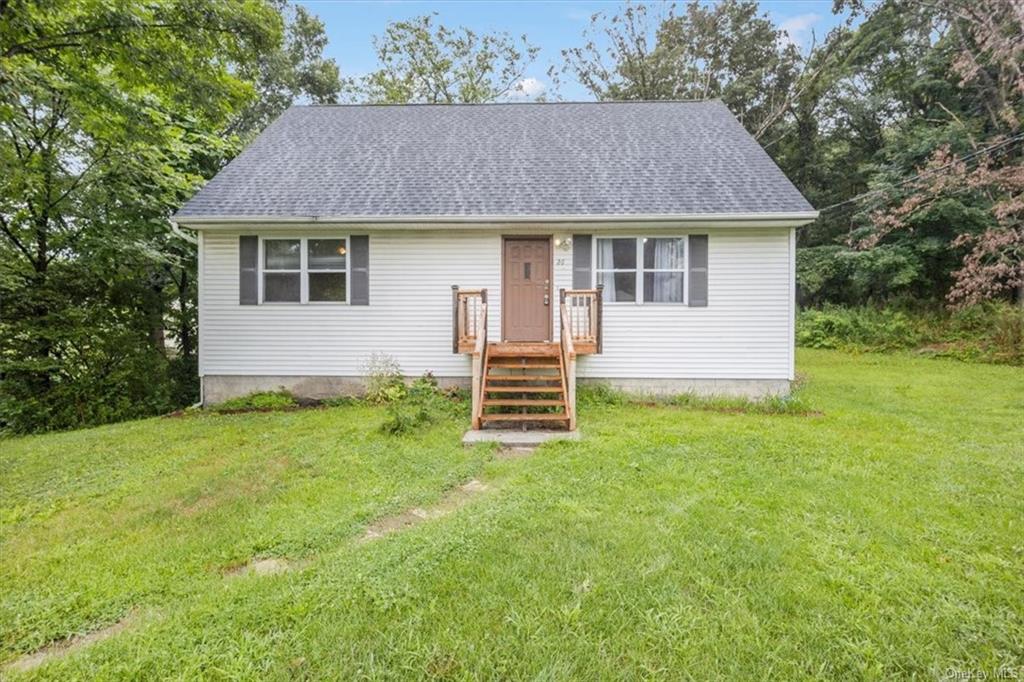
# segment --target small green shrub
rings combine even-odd
[[[292,395],[286,391],[278,391],[276,392],[256,392],[243,396],[227,400],[213,407],[215,412],[227,412],[248,410],[261,411],[269,411],[287,409],[297,407],[298,403]]]
[[[372,403],[381,404],[391,403],[403,399],[406,394],[406,388],[400,365],[394,357],[384,353],[373,352],[362,364],[361,371],[365,378],[366,390],[366,400]]]
[[[412,382],[401,397],[387,402],[387,415],[381,426],[382,432],[391,435],[400,435],[407,434],[434,423],[445,417],[453,415],[461,404],[451,399],[447,393],[440,390],[436,380],[431,373],[427,372],[421,377]]]
[[[343,396],[336,396],[323,399],[320,403],[326,407],[346,407],[360,404],[362,400],[360,397],[345,395]]]

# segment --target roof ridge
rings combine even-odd
[[[707,99],[645,100],[582,100],[560,101],[492,102],[470,103],[463,102],[447,103],[426,103],[422,102],[402,103],[332,103],[310,104],[292,104],[289,108],[314,109],[319,108],[393,108],[416,107],[436,107],[440,108],[455,107],[475,107],[543,105],[548,106],[571,105],[616,105],[639,104],[704,104],[721,103],[721,98],[709,98]]]

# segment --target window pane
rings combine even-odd
[[[614,239],[597,239],[598,250],[597,263],[597,269],[636,269],[636,240],[632,238],[616,238]]]
[[[636,272],[616,273],[597,273],[597,283],[604,286],[603,295],[603,300],[607,302],[636,302],[635,288],[636,280]]]
[[[645,238],[643,246],[644,269],[682,269],[686,266],[684,256],[685,250],[685,238]]]
[[[344,302],[346,298],[346,273],[309,273],[309,301],[331,301]]]
[[[683,303],[684,274],[680,272],[649,272],[644,274],[644,301],[660,303]]]
[[[308,239],[308,270],[345,270],[347,249],[345,239]]]
[[[300,273],[264,273],[264,302],[300,302]]]
[[[265,260],[264,267],[271,270],[292,269],[298,270],[300,266],[300,255],[301,241],[297,239],[277,239],[273,240],[264,240],[264,254]]]

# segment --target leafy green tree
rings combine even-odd
[[[726,0],[712,5],[690,2],[681,14],[651,15],[646,5],[627,5],[616,15],[595,14],[584,36],[585,45],[561,51],[565,62],[560,72],[571,74],[600,100],[638,100],[721,99],[756,138],[761,138],[780,121],[794,95],[803,64],[801,53],[765,15],[760,14],[756,1]]]
[[[99,0],[77,0],[70,2],[9,2],[0,7],[0,182],[0,428],[18,431],[67,427],[147,414],[181,404],[194,393],[195,249],[186,236],[172,230],[166,218],[239,148],[242,120],[258,98],[251,77],[263,57],[282,51],[283,21],[275,6],[249,0],[158,0],[146,3],[110,3]],[[170,350],[163,335],[169,323],[177,344]],[[265,111],[283,106],[275,101]]]
[[[337,102],[341,87],[339,68],[332,59],[325,58],[323,52],[328,42],[323,22],[300,5],[290,5],[283,0],[273,0],[285,20],[284,39],[281,44],[263,54],[257,62],[242,64],[241,76],[256,86],[256,96],[235,119],[228,130],[246,139],[259,132],[291,105],[299,100],[315,104],[332,104]]]
[[[526,70],[535,58],[539,49],[529,44],[524,34],[518,40],[506,33],[479,34],[465,27],[450,29],[435,22],[436,13],[389,24],[383,36],[374,37],[373,42],[380,68],[364,77],[346,82],[346,89],[351,98],[376,103],[422,103],[441,104],[490,102],[512,95],[523,94],[523,79]]]
[[[1024,194],[1024,78],[1021,74],[1024,45],[1018,38],[1024,33],[1024,17],[1010,0],[951,1],[934,5],[892,0],[869,15],[864,27],[897,25],[901,34],[878,51],[893,62],[880,90],[888,94],[894,120],[887,125],[885,144],[868,167],[872,191],[856,203],[855,226],[849,242],[858,249],[871,249],[901,243],[920,253],[931,287],[926,297],[959,306],[1015,295],[1024,305],[1024,215],[1019,198]]]

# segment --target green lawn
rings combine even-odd
[[[39,667],[28,675],[54,679],[170,676],[225,678],[739,678],[743,679],[941,677],[953,670],[995,672],[1008,665],[1024,677],[1024,373],[1015,368],[888,356],[812,351],[799,354],[800,401],[821,416],[773,415],[586,403],[580,414],[582,442],[549,444],[525,459],[498,458],[488,446],[466,451],[457,444],[464,425],[451,420],[412,437],[378,434],[383,410],[358,406],[299,412],[155,419],[70,433],[0,441],[0,662],[9,662],[54,640],[108,626],[131,612],[137,615],[122,633]],[[430,506],[454,486],[475,476],[489,487],[456,512],[371,542],[359,541],[369,522],[415,506]],[[297,569],[275,575],[226,577],[223,572],[254,557],[305,559]]]

